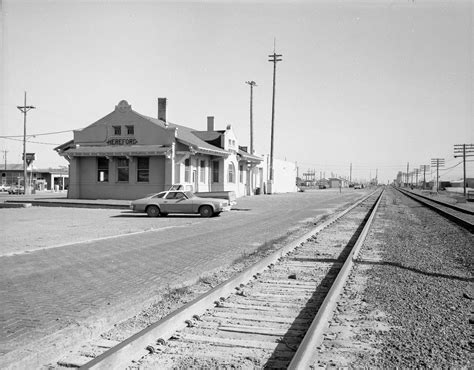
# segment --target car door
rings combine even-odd
[[[184,213],[192,213],[193,211],[193,204],[192,200],[188,198],[184,192],[177,192],[175,198],[175,202],[174,206],[176,210],[175,212]]]
[[[192,201],[190,201],[182,191],[170,191],[163,200],[162,212],[167,213],[187,213],[191,212],[192,208]]]

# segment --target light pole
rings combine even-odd
[[[24,195],[30,194],[30,190],[28,185],[27,187],[27,171],[26,150],[26,120],[27,112],[32,109],[36,109],[35,108],[34,106],[27,106],[26,103],[26,96],[27,94],[25,90],[24,95],[24,105],[22,106],[17,106],[18,109],[23,113],[24,117],[24,125],[23,146],[23,162],[24,184]]]
[[[256,87],[257,85],[255,81],[246,81],[246,82],[250,87],[250,149],[250,154],[254,154],[253,145],[253,87]]]

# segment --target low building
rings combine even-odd
[[[330,178],[329,177],[328,182],[330,188],[335,188],[348,187],[349,185],[349,184],[348,180],[341,178]]]
[[[28,183],[31,183],[34,190],[65,190],[68,186],[68,170],[66,167],[54,168],[37,168],[33,165],[30,165],[27,170]],[[2,185],[19,185],[24,186],[24,171],[23,164],[7,164],[6,169],[5,166],[1,172]]]
[[[122,100],[111,113],[81,130],[74,131],[74,139],[54,149],[69,162],[69,185],[68,198],[91,199],[134,199],[142,197],[147,194],[168,189],[173,184],[180,183],[195,192],[220,191],[235,191],[237,196],[254,194],[257,188],[261,187],[262,179],[258,179],[258,165],[262,162],[262,158],[248,153],[239,144],[231,125],[227,125],[226,130],[214,130],[214,117],[207,117],[207,130],[201,131],[167,121],[166,98],[158,98],[158,117],[154,118],[143,115],[133,110],[128,101]]]

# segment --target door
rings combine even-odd
[[[188,213],[192,212],[192,200],[188,199],[184,193],[180,191],[175,192],[169,192],[166,196],[163,202],[162,212],[167,213]]]

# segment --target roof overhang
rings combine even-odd
[[[166,155],[172,149],[171,146],[153,145],[132,145],[130,146],[90,146],[78,147],[64,151],[65,152],[59,153],[64,156],[75,157],[118,156],[153,156]]]
[[[238,152],[239,157],[241,157],[241,160],[247,161],[251,163],[255,163],[257,164],[262,162],[264,160],[258,156],[252,155],[239,149]]]

